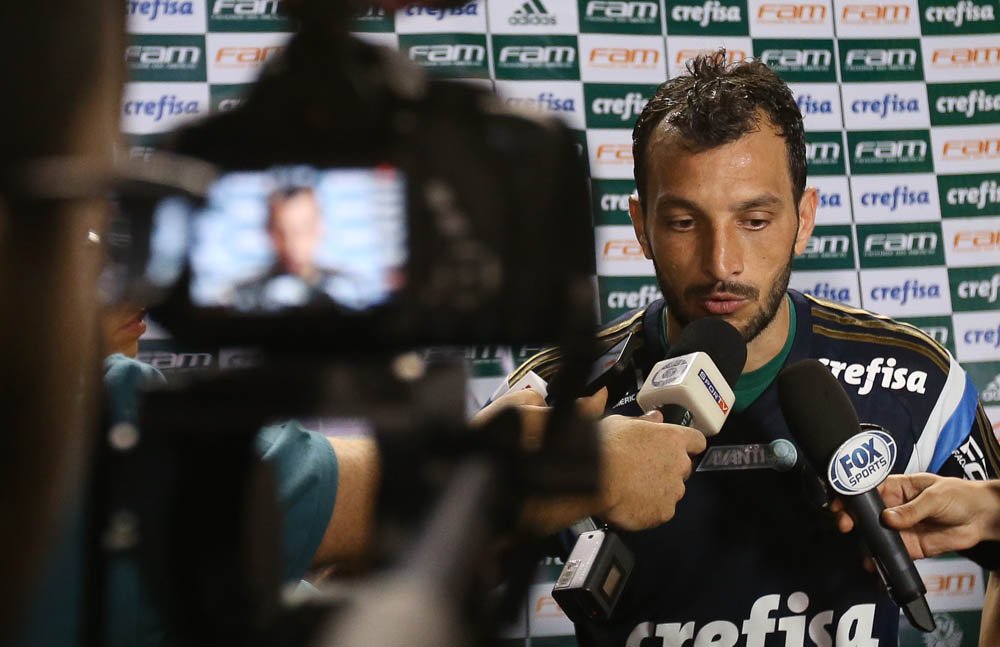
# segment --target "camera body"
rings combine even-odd
[[[305,28],[290,43],[284,59],[266,70],[242,106],[186,128],[162,143],[164,149],[208,163],[214,170],[201,195],[186,195],[185,229],[173,237],[185,242],[166,254],[156,244],[162,201],[156,196],[135,196],[120,208],[129,214],[131,252],[120,275],[134,277],[124,296],[151,305],[152,316],[185,342],[257,346],[281,351],[319,353],[336,356],[394,350],[421,345],[552,342],[562,337],[573,300],[592,290],[593,234],[587,203],[586,177],[572,133],[557,121],[514,112],[489,92],[467,84],[427,80],[422,71],[392,51],[350,40],[333,47]],[[394,173],[397,179],[400,236],[385,245],[404,245],[384,297],[361,304],[331,298],[277,309],[236,307],[225,300],[200,299],[197,289],[207,264],[191,255],[200,231],[212,230],[204,221],[226,212],[212,205],[221,185],[236,176],[280,177],[304,170],[321,175]],[[167,265],[171,279],[150,276],[149,268]]]

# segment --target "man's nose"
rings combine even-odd
[[[742,273],[743,269],[743,242],[738,232],[734,231],[729,227],[719,226],[711,229],[703,243],[703,263],[705,271],[715,280],[724,281]]]

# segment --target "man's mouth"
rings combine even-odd
[[[146,331],[147,326],[143,319],[145,315],[145,310],[141,310],[124,322],[120,328],[121,330],[137,337],[141,336]]]
[[[747,303],[748,298],[728,293],[712,293],[699,299],[699,302],[706,311],[713,315],[724,315],[731,314],[739,309]]]

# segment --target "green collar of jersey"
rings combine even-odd
[[[734,390],[736,402],[733,409],[737,412],[741,412],[747,409],[767,388],[774,380],[791,350],[793,344],[796,325],[796,311],[790,297],[786,295],[789,307],[789,328],[785,344],[777,355],[760,368],[751,372],[742,374],[738,380]],[[661,341],[665,350],[670,349],[666,334],[667,324],[666,319],[667,313],[665,307],[661,324]]]

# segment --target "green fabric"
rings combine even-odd
[[[787,337],[784,345],[777,355],[760,368],[751,372],[742,374],[735,385],[734,390],[736,402],[733,408],[735,412],[741,412],[747,409],[767,388],[774,380],[784,363],[793,345],[797,320],[795,308],[790,297],[786,296],[789,308],[789,325]]]
[[[766,389],[776,377],[792,348],[797,321],[796,311],[790,297],[786,293],[786,299],[789,309],[789,325],[788,334],[784,345],[777,355],[760,368],[749,373],[742,374],[734,388],[735,400],[734,411],[741,412],[748,408]],[[665,353],[669,353],[669,344],[667,336],[667,309],[664,307],[661,325],[661,341]]]
[[[257,436],[257,448],[264,461],[274,466],[278,499],[283,516],[282,533],[282,570],[285,582],[294,582],[304,575],[322,539],[336,499],[338,476],[337,459],[330,444],[324,435],[305,430],[299,423],[294,421],[262,429]],[[19,620],[18,633],[12,644],[20,646],[73,647],[79,644],[83,573],[83,520],[81,500],[67,507],[61,532],[32,601]],[[159,647],[169,643],[169,637],[134,559],[122,555],[111,560],[107,574],[108,607],[106,645]],[[106,360],[104,382],[112,422],[136,421],[142,390],[163,382],[163,376],[155,368],[122,355],[113,355]]]

